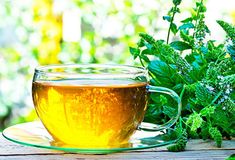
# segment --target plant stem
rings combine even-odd
[[[140,56],[139,57],[139,58],[141,65],[145,68],[146,68]]]
[[[185,90],[185,85],[184,85],[182,90],[180,94],[180,99],[182,100]]]
[[[220,91],[215,97],[210,104],[210,105],[214,104],[216,100],[220,97],[223,92],[224,91]]]
[[[196,19],[195,28],[196,29],[198,24],[199,16],[201,8],[201,7],[200,5],[197,11]],[[195,38],[195,36],[196,32],[193,33],[193,38]],[[203,4],[203,0],[201,0],[200,3],[201,4]]]
[[[169,44],[169,41],[171,29],[174,19],[176,12],[177,6],[175,5],[173,10],[174,10],[170,23],[170,25],[168,29],[167,40],[167,44]]]
[[[190,128],[192,127],[187,124],[186,123],[181,117],[181,121],[185,124],[185,126]]]

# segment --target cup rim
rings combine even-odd
[[[86,63],[82,64],[54,64],[38,66],[35,69],[35,73],[37,74],[41,74],[45,75],[49,77],[61,77],[59,76],[74,78],[99,78],[105,77],[106,78],[126,78],[142,76],[147,76],[148,71],[147,70],[147,69],[143,67],[127,65],[113,64],[101,64],[89,63]],[[51,69],[58,69],[60,68],[94,68],[113,69],[120,69],[120,73],[75,73],[52,71],[48,71]],[[126,71],[127,72],[121,72],[122,69]]]

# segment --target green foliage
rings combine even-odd
[[[177,152],[184,151],[186,146],[187,142],[188,135],[186,129],[183,129],[182,126],[182,120],[180,117],[180,120],[178,124],[177,123],[177,128],[174,130],[176,130],[177,138],[178,138],[175,144],[172,145],[167,147],[168,150],[172,152]]]
[[[191,46],[187,43],[180,41],[173,41],[175,42],[172,42],[171,41],[170,46],[176,50],[183,51],[189,49],[191,49]]]
[[[217,145],[217,147],[221,147],[222,141],[222,136],[219,130],[215,127],[210,127],[209,130],[210,136],[213,138]]]
[[[227,34],[227,35],[230,39],[232,42],[231,44],[227,44],[227,50],[226,50],[235,61],[235,27],[228,23],[220,20],[217,21],[217,22],[224,30]]]
[[[187,133],[185,129],[182,134],[177,141],[176,144],[169,146],[167,148],[169,151],[174,152],[184,151],[187,143]]]
[[[187,125],[190,125],[191,131],[195,132],[199,127],[201,127],[203,120],[200,115],[201,114],[199,114],[195,112],[189,116],[186,122]]]
[[[217,22],[224,30],[227,34],[227,36],[231,38],[233,40],[235,40],[235,27],[234,27],[228,23],[221,20],[217,20]]]
[[[182,0],[173,0],[173,4],[177,6],[178,4],[179,6]]]
[[[151,77],[150,81],[152,85],[162,86],[170,88],[176,91],[182,99],[182,104],[183,108],[180,120],[184,122],[185,126],[179,125],[174,126],[176,130],[184,131],[185,133],[177,132],[179,139],[176,144],[167,148],[171,151],[179,151],[184,150],[186,142],[185,136],[187,132],[188,138],[194,138],[213,139],[219,148],[222,143],[222,137],[230,138],[235,135],[235,57],[234,26],[222,21],[218,21],[219,25],[225,30],[229,38],[224,43],[218,44],[214,41],[208,39],[210,31],[204,21],[205,17],[206,8],[202,0],[196,3],[194,10],[195,14],[181,21],[182,24],[178,25],[177,32],[175,27],[174,18],[175,14],[179,12],[179,7],[180,1],[173,1],[173,6],[168,13],[163,19],[171,23],[168,32],[166,41],[154,39],[153,37],[145,33],[140,33],[140,40],[135,49],[131,48],[134,58],[139,57],[142,65],[148,69]],[[145,120],[154,123],[164,123],[172,116],[174,103],[168,99],[167,103],[163,103],[159,96],[150,96],[150,105]],[[169,38],[170,32],[179,34],[180,39],[169,43]],[[183,57],[180,55],[187,51],[187,55]],[[146,56],[144,59],[142,55]]]
[[[203,122],[201,128],[201,138],[204,140],[208,139],[209,137],[210,139],[209,128],[209,127],[206,122]]]
[[[226,160],[235,160],[235,154],[232,154],[232,155],[225,159]]]
[[[202,105],[205,106],[209,105],[212,101],[213,100],[213,96],[207,88],[201,84],[198,84],[196,87],[195,93],[197,101],[197,103]]]
[[[214,114],[215,112],[215,108],[217,107],[213,106],[209,106],[204,108],[200,111],[201,116],[210,116]]]

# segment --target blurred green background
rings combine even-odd
[[[146,32],[163,39],[167,36],[165,31],[168,27],[168,23],[163,21],[162,17],[171,7],[171,0],[139,0],[137,1],[131,0],[30,0],[18,1],[20,0],[1,0],[0,3],[0,131],[10,125],[27,121],[31,121],[37,118],[33,106],[31,95],[31,84],[34,68],[39,65],[63,63],[113,63],[135,65],[139,65],[137,61],[135,62],[129,53],[128,46],[133,46],[137,41],[139,32]],[[218,29],[215,23],[215,19],[222,19],[235,24],[235,4],[234,0],[227,0],[223,1],[217,0],[207,0],[207,8],[208,8],[206,21],[212,32],[217,34],[211,36],[218,40],[223,40],[224,32]],[[192,12],[194,1],[184,0],[181,6],[183,13],[180,18],[185,17]],[[173,39],[178,37],[172,37]]]

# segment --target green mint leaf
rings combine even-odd
[[[200,9],[199,9],[201,13],[202,11],[202,13],[207,11],[207,10],[206,6],[202,5],[201,5]]]
[[[204,106],[206,106],[210,104],[213,100],[214,97],[206,87],[201,84],[198,84],[196,87],[196,92],[195,92],[198,103]]]
[[[191,131],[195,131],[200,127],[201,127],[203,120],[200,115],[201,114],[199,114],[195,112],[192,114],[191,114],[186,122],[187,125],[191,126]]]
[[[209,51],[210,50],[214,50],[215,47],[214,42],[216,41],[209,40],[207,44],[208,46]]]
[[[193,23],[189,22],[187,23],[185,23],[179,27],[179,30],[191,29],[195,27]]]
[[[176,50],[183,51],[188,49],[192,49],[192,47],[187,43],[180,41],[175,41],[171,43],[170,42],[170,46]]]
[[[144,119],[145,122],[155,123],[159,123],[163,122],[164,124],[164,120],[162,115],[163,115],[162,111],[162,107],[157,103],[153,103],[155,104],[149,104]]]
[[[215,110],[215,107],[213,106],[208,106],[210,107],[206,107],[201,110],[200,113],[202,116],[206,116],[214,114]]]
[[[208,48],[203,46],[202,47],[201,46],[199,50],[201,51],[201,53],[206,54],[208,53]]]
[[[167,103],[168,101],[166,97],[162,95],[160,95],[160,101],[162,105],[168,104]]]
[[[145,45],[144,41],[145,43],[144,39],[141,38],[138,43],[137,42],[138,47],[142,47],[145,46]]]
[[[173,0],[173,4],[176,5],[180,5],[180,4],[182,0]]]
[[[150,95],[151,101],[152,99],[154,103],[155,102],[156,105],[161,106],[166,105],[168,102],[167,98],[165,96],[154,93],[151,93]]]
[[[176,34],[178,32],[177,25],[174,23],[172,23],[171,26],[171,28],[170,28],[173,34]]]
[[[180,32],[180,36],[182,39],[184,41],[192,45],[194,44],[194,40],[193,36],[188,35],[188,34],[181,30]]]
[[[193,54],[188,54],[190,55],[186,55],[185,58],[187,61],[188,62],[192,64],[195,60],[195,58]]]
[[[151,36],[149,34],[143,33],[139,33],[139,35],[142,39],[150,44],[154,44],[155,43],[155,39]]]
[[[134,59],[136,59],[140,54],[140,49],[131,47],[129,47],[129,50],[132,55],[133,55]]]
[[[154,52],[156,51],[149,49],[145,49],[140,53],[143,55],[154,55]]]
[[[192,17],[188,17],[190,18],[187,18],[181,21],[183,23],[193,22],[191,21],[193,20]]]
[[[176,113],[176,109],[169,106],[165,106],[164,104],[163,109],[163,113],[169,117],[169,118],[174,117]]]
[[[163,16],[163,20],[165,20],[169,22],[171,22],[172,17],[170,16]]]
[[[153,46],[152,44],[146,43],[145,44],[146,48],[150,50],[152,50]]]
[[[142,58],[145,62],[149,63],[150,61],[148,57],[146,55],[142,54],[140,56],[141,60]]]
[[[165,62],[158,60],[154,60],[156,61],[151,61],[148,66],[149,71],[155,75],[156,75],[156,77],[160,83],[161,84],[157,84],[160,85],[170,87],[176,86],[175,85],[175,83],[177,83],[174,77],[173,76],[175,72],[172,68],[170,68]]]
[[[235,136],[235,132],[233,128],[234,128],[235,124],[235,113],[229,114],[225,112],[222,108],[222,106],[217,106],[215,110],[215,113],[211,116],[212,118],[212,125],[217,126],[220,128],[221,128],[227,133],[232,136]]]

